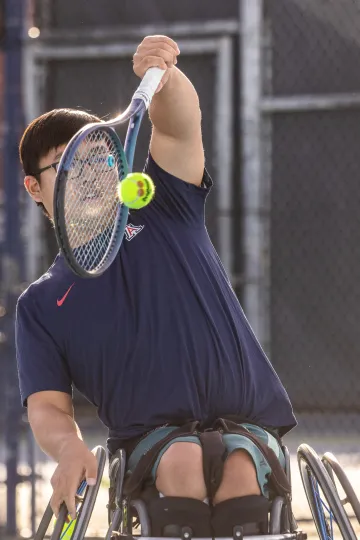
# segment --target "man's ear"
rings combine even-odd
[[[33,176],[27,175],[24,180],[24,184],[25,188],[34,201],[42,203],[42,197],[40,185],[37,179]]]

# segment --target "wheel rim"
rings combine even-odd
[[[334,540],[340,538],[344,538],[343,532],[344,524],[339,523],[335,514],[331,509],[332,505],[329,502],[328,498],[324,493],[318,480],[304,456],[300,455],[299,463],[302,480],[306,495],[318,534],[321,540]],[[354,537],[349,534],[349,538],[354,538]]]
[[[355,518],[356,518],[360,524],[360,504],[356,494],[345,472],[335,457],[331,453],[327,453],[323,456],[322,461],[338,493],[340,499],[343,506],[349,505],[351,508]]]

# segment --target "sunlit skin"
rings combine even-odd
[[[51,219],[53,219],[53,197],[55,184],[56,174],[54,169],[49,169],[41,174],[41,186],[35,177],[31,176],[26,176],[24,180],[24,184],[27,191],[34,201],[38,202],[43,204]],[[62,154],[65,149],[66,145],[62,145],[49,151],[47,155],[41,158],[39,162],[39,169],[47,166],[55,162],[60,160]]]

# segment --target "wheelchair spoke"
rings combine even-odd
[[[316,504],[318,512],[318,516],[322,527],[322,532],[327,540],[333,540],[334,536],[333,523],[336,523],[336,519],[327,502],[321,495],[318,482],[316,480],[311,474],[309,474],[315,497]],[[325,513],[324,510],[328,513],[328,518]]]

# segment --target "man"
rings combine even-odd
[[[74,419],[71,395],[73,383],[97,408],[100,418],[109,429],[109,452],[130,441],[129,470],[133,470],[143,453],[189,419],[196,419],[209,428],[216,419],[231,415],[245,420],[247,429],[265,442],[282,458],[276,434],[262,428],[272,428],[282,435],[296,424],[287,394],[249,326],[208,236],[204,223],[204,204],[212,183],[204,168],[200,107],[195,88],[176,66],[179,49],[173,40],[164,36],[148,36],[139,46],[134,56],[134,71],[141,79],[148,68],[156,66],[167,70],[150,107],[150,117],[153,126],[149,154],[145,168],[156,184],[155,200],[146,208],[131,212],[124,242],[113,265],[98,279],[86,280],[74,277],[59,254],[49,271],[27,289],[18,302],[16,328],[19,375],[22,400],[28,408],[29,420],[37,442],[58,464],[52,479],[52,506],[56,515],[63,500],[71,514],[75,516],[75,493],[81,478],[93,485],[96,475],[96,460],[83,441]],[[221,481],[210,501],[203,468],[203,450],[196,434],[174,439],[162,449],[147,481],[154,484],[165,503],[173,497],[187,508],[190,518],[210,503],[214,530],[217,535],[215,521],[223,522],[233,500],[237,503],[236,514],[246,523],[249,504],[257,508],[254,515],[263,520],[270,468],[254,443],[240,435],[223,436],[227,454]],[[33,121],[27,129],[20,144],[20,155],[25,174],[25,187],[32,198],[52,219],[54,186],[57,165],[68,141],[78,129],[97,118],[74,110],[54,110]],[[208,528],[199,528],[196,536],[209,536]]]

